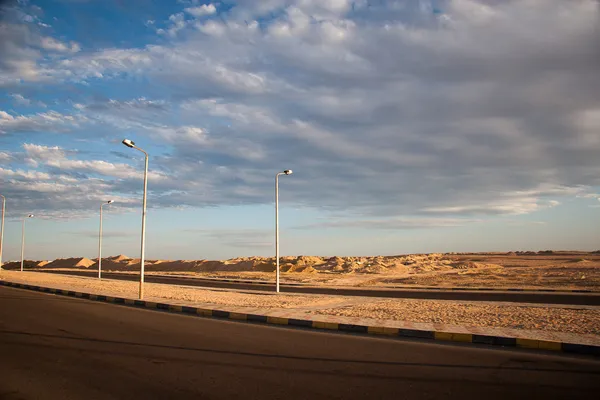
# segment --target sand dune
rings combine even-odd
[[[348,274],[417,273],[478,268],[490,266],[484,263],[457,261],[449,256],[441,254],[427,254],[421,255],[358,257],[287,256],[280,259],[281,271],[286,272],[308,274],[322,272]],[[145,268],[149,271],[225,272],[275,272],[275,258],[255,257],[242,257],[222,261],[214,260],[145,260]],[[44,269],[57,268],[97,268],[97,261],[86,258],[66,258],[40,262],[28,261],[28,267]],[[127,257],[123,255],[102,258],[102,268],[106,271],[131,271],[139,268],[140,259]]]
[[[284,281],[336,286],[383,286],[406,285],[428,286],[560,288],[600,290],[600,255],[596,252],[551,251],[533,252],[520,251],[507,253],[441,253],[388,256],[350,257],[285,256],[280,258],[280,266]],[[272,280],[276,262],[273,257],[240,257],[227,260],[146,260],[145,267],[149,273],[194,276],[198,277]],[[41,271],[55,269],[80,269],[94,270],[98,267],[97,261],[79,257],[59,259],[52,261],[25,261],[25,268]],[[103,271],[110,272],[138,273],[140,260],[123,255],[102,258]],[[16,270],[20,269],[20,261],[5,264],[2,268]]]

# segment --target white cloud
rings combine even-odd
[[[41,37],[40,42],[40,47],[46,50],[60,52],[64,52],[62,53],[68,52],[75,53],[81,50],[79,43],[73,42],[69,44],[64,43],[54,38],[50,37]]]
[[[206,4],[196,7],[185,8],[184,11],[193,16],[197,18],[200,17],[213,14],[216,13],[217,10],[214,4],[210,3],[212,4]]]
[[[20,94],[11,94],[11,96],[17,104],[22,105],[28,106],[31,104],[31,100],[27,98],[26,98]]]
[[[95,119],[117,131],[131,131],[148,140],[167,145],[164,157],[155,161],[175,183],[157,187],[172,190],[160,204],[230,204],[271,202],[272,173],[285,166],[298,171],[287,183],[290,196],[299,205],[332,209],[356,209],[369,220],[387,216],[420,215],[525,214],[558,205],[554,203],[600,185],[599,162],[597,73],[600,60],[597,31],[597,2],[592,0],[537,0],[498,2],[463,0],[445,1],[435,13],[429,2],[369,2],[289,0],[240,1],[214,19],[190,19],[188,11],[171,15],[157,43],[138,48],[107,48],[46,60],[18,27],[11,28],[12,39],[4,45],[11,62],[0,60],[0,80],[44,81],[86,83],[97,80],[109,88],[127,89],[148,81],[147,92],[162,95],[164,100],[132,94],[129,100],[76,101],[75,121],[61,122],[69,115],[59,114],[46,126],[42,115],[0,114],[0,132],[23,132],[31,127],[65,131],[81,118]],[[64,170],[108,171],[108,166],[75,160],[60,162]],[[551,25],[554,34],[545,34]]]
[[[179,32],[185,29],[190,23],[190,21],[187,21],[186,22],[184,12],[173,14],[169,16],[168,23],[169,24],[168,28],[164,29],[161,28],[156,31],[159,35],[166,35],[172,38],[175,38]]]
[[[144,97],[140,97],[135,99],[122,101],[121,100],[111,99],[105,102],[96,102],[88,105],[78,104],[73,105],[75,108],[81,110],[105,111],[105,110],[130,112],[136,110],[161,111],[166,110],[168,106],[167,102],[163,100],[151,100]]]
[[[0,110],[0,134],[16,133],[23,132],[67,132],[79,126],[79,124],[85,121],[85,117],[74,115],[66,115],[55,111],[51,111],[29,115],[20,115],[14,116],[5,112]]]
[[[55,159],[60,158],[65,158],[66,154],[64,150],[57,146],[53,146],[53,147],[38,145],[30,143],[24,143],[23,146],[28,161],[32,162],[37,164],[38,161],[45,162]]]
[[[12,160],[12,156],[10,153],[6,152],[0,152],[0,161],[5,162],[11,161]]]
[[[419,229],[441,228],[456,227],[482,222],[483,221],[478,219],[458,218],[438,218],[393,217],[382,219],[334,219],[331,221],[299,226],[295,229],[325,229],[329,228],[342,229],[387,229],[396,230]]]
[[[54,146],[47,146],[25,143],[22,153],[0,153],[0,158],[27,164],[27,168],[0,167],[0,183],[7,198],[20,199],[11,209],[11,215],[33,210],[46,217],[61,217],[76,218],[89,216],[89,210],[94,208],[108,197],[114,199],[116,211],[129,209],[139,206],[140,201],[139,192],[141,185],[133,185],[132,182],[141,182],[143,177],[143,168],[122,163],[112,163],[104,160],[90,159],[89,154]],[[169,187],[169,182],[165,174],[153,167],[149,174],[150,187]]]
[[[88,173],[122,179],[139,179],[143,178],[143,171],[123,163],[112,163],[101,160],[81,160],[68,158],[67,152],[63,149],[57,146],[51,147],[27,143],[23,145],[27,159],[29,163],[36,166],[40,164],[53,168],[62,172],[71,171],[76,171],[82,173]],[[164,179],[165,175],[157,171],[153,171],[148,174],[149,179],[154,181]]]
[[[13,170],[0,167],[0,176],[4,178],[25,178],[29,180],[49,180],[52,178],[49,174],[37,171]]]
[[[180,144],[184,146],[194,145],[202,145],[207,143],[208,141],[207,133],[203,128],[191,126],[182,126],[184,127],[170,128],[162,127],[154,128],[154,131],[163,139],[175,145]]]

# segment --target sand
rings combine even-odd
[[[158,297],[170,300],[180,300],[223,305],[268,308],[289,308],[308,307],[320,305],[329,305],[339,302],[339,298],[328,296],[319,296],[287,295],[271,293],[251,294],[214,290],[205,290],[181,286],[145,283],[145,295],[149,297]],[[93,278],[80,278],[61,275],[30,272],[4,271],[0,274],[2,279],[24,281],[47,287],[53,287],[57,285],[66,286],[71,290],[78,290],[118,297],[137,298],[139,284],[135,282],[129,282],[110,280],[101,280]]]
[[[415,322],[423,322],[480,327],[512,328],[593,335],[594,340],[600,340],[600,307],[582,306],[548,306],[525,304],[431,300],[386,299],[376,298],[314,295],[278,294],[271,292],[246,293],[230,291],[202,289],[170,285],[145,283],[145,289],[147,298],[161,298],[167,301],[187,301],[206,304],[245,307],[249,312],[256,313],[258,309],[282,309],[301,312],[308,318],[313,314]],[[33,272],[1,271],[0,279],[44,286],[112,296],[133,298],[137,297],[138,283],[90,278],[83,278]]]
[[[331,286],[378,287],[412,286],[522,288],[539,289],[583,289],[600,291],[600,257],[599,253],[542,251],[538,252],[485,253],[473,254],[422,254],[391,256],[353,257],[327,257],[305,256],[281,257],[282,281]],[[145,266],[147,273],[178,275],[196,277],[247,279],[272,281],[274,277],[275,263],[273,258],[257,257],[244,257],[224,260],[147,260]],[[25,261],[25,268],[77,270],[97,268],[97,262],[86,258],[57,259],[51,262]],[[124,255],[103,258],[103,270],[108,272],[137,273],[139,269],[139,259],[133,259]],[[6,269],[20,269],[19,262],[5,264]]]
[[[483,303],[477,303],[446,301],[396,299],[314,311],[315,314],[342,316],[418,322],[478,326],[532,329],[549,331],[600,335],[600,308],[591,309],[547,307],[542,306]]]

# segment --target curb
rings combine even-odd
[[[253,314],[239,313],[221,310],[177,305],[101,295],[17,283],[1,280],[0,286],[5,286],[97,301],[169,312],[205,317],[267,324],[277,326],[289,326],[313,329],[390,337],[417,339],[426,339],[438,341],[468,343],[496,346],[521,348],[584,355],[600,356],[600,346],[543,340],[461,333],[396,328],[338,323],[279,317]]]

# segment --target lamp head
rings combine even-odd
[[[34,214],[30,214],[29,213],[28,218],[33,218],[34,216]]]
[[[107,204],[111,204],[115,201],[114,200],[111,200],[107,201]]]
[[[130,148],[133,148],[135,145],[136,144],[132,141],[128,139],[124,139],[122,142],[124,145]]]
[[[285,175],[290,175],[294,172],[291,170],[287,170],[283,171]]]

